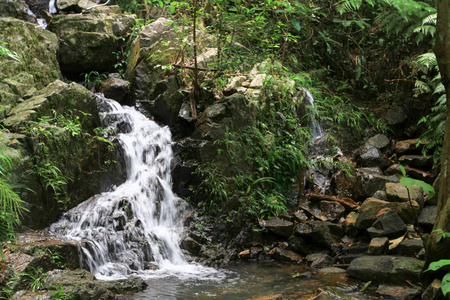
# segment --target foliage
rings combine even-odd
[[[448,269],[450,265],[450,260],[448,259],[441,259],[441,260],[433,262],[431,262],[427,269],[423,272],[432,271],[436,271],[442,268]],[[446,274],[443,277],[441,284],[441,289],[444,296],[448,296],[447,295],[450,291],[450,272]]]
[[[429,184],[421,180],[410,178],[406,176],[406,172],[403,166],[400,166],[401,171],[403,175],[400,180],[400,183],[406,187],[408,189],[414,185],[418,186],[418,187],[422,188],[423,192],[427,194],[430,200],[435,194],[435,191],[433,187]]]
[[[107,77],[105,73],[100,73],[97,71],[92,71],[88,73],[84,73],[81,75],[84,75],[85,83],[86,88],[91,89],[98,83],[99,83],[104,79]]]
[[[14,230],[16,226],[20,225],[20,217],[23,211],[28,211],[24,206],[24,202],[20,199],[19,195],[14,191],[15,185],[11,182],[10,173],[12,166],[12,159],[8,152],[5,142],[1,139],[0,144],[0,244],[10,239],[14,239]],[[3,258],[3,251],[0,252],[0,257]]]
[[[19,59],[19,58],[17,53],[8,49],[2,45],[4,45],[8,44],[4,42],[0,42],[0,55],[2,55],[17,61],[21,63],[23,62]]]

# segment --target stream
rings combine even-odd
[[[228,266],[227,270],[220,270],[226,277],[220,281],[199,281],[194,279],[182,281],[174,277],[148,280],[149,287],[144,291],[134,295],[128,299],[137,300],[159,299],[170,300],[208,299],[229,300],[240,300],[279,294],[283,295],[284,299],[313,299],[323,291],[329,291],[334,294],[342,296],[346,299],[378,299],[380,298],[360,292],[362,284],[345,276],[345,272],[339,273],[326,273],[314,270],[305,265],[291,265],[283,264],[272,261],[257,262],[241,263]]]

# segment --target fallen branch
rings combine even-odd
[[[321,200],[333,201],[337,202],[341,204],[345,207],[350,210],[356,210],[360,207],[353,199],[349,198],[339,198],[331,196],[320,194],[316,194],[312,193],[306,195],[306,198],[311,201],[323,201]]]

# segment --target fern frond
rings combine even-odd
[[[414,63],[415,63],[417,67],[430,70],[436,66],[437,66],[437,61],[436,56],[434,52],[429,52],[418,56],[415,60]]]
[[[431,92],[431,89],[429,85],[423,81],[419,80],[416,80],[414,90],[417,94],[421,94]]]
[[[437,23],[437,13],[434,13],[429,15],[423,19],[422,24],[424,26],[426,25],[433,26],[435,27]]]
[[[354,10],[358,10],[361,6],[362,4],[362,0],[342,0],[337,3],[336,4],[337,11],[341,14]]]
[[[445,91],[445,87],[441,81],[435,88],[433,92],[433,94],[439,94],[443,93],[444,95]]]

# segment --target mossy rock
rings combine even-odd
[[[7,78],[11,78],[19,74],[24,73],[30,74],[34,79],[34,83],[38,89],[42,88],[51,82],[61,77],[60,71],[57,59],[58,45],[58,40],[55,34],[43,29],[35,28],[34,24],[11,18],[0,18],[0,41],[8,43],[4,46],[10,50],[16,52],[21,62],[2,56],[0,66],[0,83]]]

